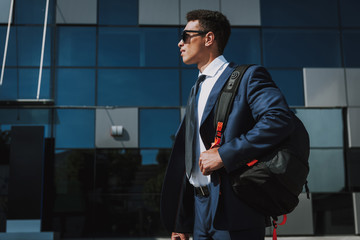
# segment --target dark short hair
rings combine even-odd
[[[202,31],[210,31],[214,33],[218,46],[219,53],[222,54],[225,48],[231,33],[231,29],[230,24],[227,18],[221,12],[215,11],[205,10],[199,9],[201,10],[194,10],[187,13],[186,17],[188,22],[198,20]]]

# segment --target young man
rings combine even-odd
[[[222,88],[235,68],[235,64],[228,63],[222,54],[227,43],[231,31],[229,22],[225,16],[219,12],[204,10],[195,10],[187,14],[187,24],[182,34],[182,38],[178,44],[183,62],[187,64],[196,64],[201,76],[201,83],[195,84],[190,94],[185,116],[177,133],[164,181],[161,202],[161,214],[165,227],[172,232],[172,239],[187,239],[192,232],[194,240],[204,239],[225,240],[229,239],[254,240],[264,239],[266,217],[251,208],[237,198],[231,187],[230,173],[239,168],[239,161],[246,159],[253,159],[269,150],[288,136],[293,129],[293,118],[289,108],[283,96],[272,80],[268,72],[262,66],[251,66],[244,75],[231,111],[221,144],[219,148],[209,149],[215,137],[214,113],[216,102]]]

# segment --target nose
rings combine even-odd
[[[181,39],[178,44],[178,47],[181,48],[181,46],[185,45],[184,44],[183,40]]]

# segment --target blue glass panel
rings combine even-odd
[[[56,104],[61,105],[95,105],[95,69],[58,69],[56,79],[57,83],[56,92]]]
[[[179,70],[163,69],[98,69],[98,85],[97,89],[98,93],[98,105],[109,106],[179,106]]]
[[[56,124],[55,128],[56,148],[94,148],[95,130],[94,132],[95,119],[95,115],[94,110],[82,109],[58,109],[56,112]]]
[[[187,105],[187,101],[192,87],[195,83],[197,79],[199,71],[198,69],[185,69],[181,70],[181,91],[182,101],[181,99],[182,106],[186,106]]]
[[[96,62],[96,28],[92,27],[65,27],[58,27],[58,43],[57,58],[57,62],[59,66],[95,66]]]
[[[344,154],[342,149],[312,149],[310,152],[309,164],[311,169],[308,178],[308,185],[311,192],[338,192],[343,190],[345,186],[345,175],[344,158]]]
[[[275,0],[270,1],[266,0],[261,0],[261,14],[262,26],[299,26],[334,27],[338,26],[338,15],[337,0],[319,0],[315,1],[309,0],[297,1],[279,0]]]
[[[0,99],[3,100],[11,100],[18,99],[18,78],[17,71],[18,70],[14,69],[5,68],[3,80],[2,86],[1,84],[0,89]]]
[[[173,139],[180,122],[180,113],[178,109],[144,109],[140,111],[140,147],[170,148],[173,143]]]
[[[179,50],[177,46],[178,36],[177,29],[169,28],[144,28],[140,29],[128,28],[110,28],[106,27],[99,30],[99,66],[161,66],[165,67],[178,66],[179,62]]]
[[[224,54],[225,58],[229,61],[236,62],[237,64],[254,63],[261,64],[261,54],[260,33],[260,29],[242,29],[232,28],[232,32],[228,43],[225,49]]]
[[[341,15],[341,22],[342,26],[347,27],[360,27],[360,16],[359,12],[360,6],[360,1],[356,0],[341,0],[340,2],[339,0]]]
[[[264,61],[264,65],[268,67],[340,67],[341,65],[340,43],[339,32],[335,30],[291,30],[269,29],[263,29]]]
[[[51,124],[50,126],[51,119],[50,114],[52,110],[46,109],[0,109],[0,120],[1,126],[7,126],[4,128],[0,128],[3,130],[10,130],[12,125],[35,126],[44,126],[45,128],[44,137],[51,137]]]
[[[43,31],[43,27],[33,27],[27,26],[25,27],[17,27],[17,38],[16,38],[18,50],[18,66],[40,66],[41,52],[42,47]],[[47,29],[45,45],[44,54],[43,66],[50,66],[51,54],[51,29],[49,26]]]
[[[304,106],[304,93],[303,74],[301,70],[270,70],[270,72],[274,81],[280,89],[284,95],[287,101],[290,106]]]
[[[102,0],[98,1],[99,5],[99,24],[104,25],[138,25],[138,1],[116,0]]]
[[[17,55],[16,38],[16,27],[11,27],[10,29],[10,33],[9,37],[7,53],[5,66],[16,66],[17,64],[17,58],[16,60]],[[5,40],[6,42],[7,27],[0,26],[0,54],[1,66],[2,64],[4,54]]]
[[[46,7],[46,0],[16,0],[15,5],[15,23],[20,24],[44,24],[45,11]],[[49,2],[48,19],[47,18],[48,24],[49,24],[53,22],[54,3],[54,0],[50,0]]]
[[[360,67],[360,59],[359,55],[360,49],[360,30],[344,30],[343,33],[343,43],[344,57],[345,67]]]
[[[140,66],[154,66],[173,67],[171,66],[177,67],[179,64],[179,60],[180,52],[178,46],[177,46],[179,38],[178,37],[178,28],[147,28],[144,32],[145,36],[145,54],[144,58],[145,60],[145,64]]]
[[[99,28],[99,43],[98,62],[99,66],[140,66],[140,62],[144,62],[144,59],[140,59],[141,51],[140,46],[144,46],[143,44],[141,45],[141,35],[140,30],[135,29],[119,28]]]
[[[19,98],[22,99],[36,99],[37,95],[39,75],[39,69],[19,69]],[[50,70],[44,68],[42,72],[42,76],[41,83],[39,99],[52,99],[51,94],[51,93]]]
[[[157,160],[157,156],[159,152],[158,150],[141,150],[142,161],[142,165],[156,165],[158,164]]]
[[[309,134],[310,138],[310,143],[311,147],[339,147],[337,148],[343,147],[343,128],[342,109],[296,109],[295,111],[297,116],[301,119],[305,126]]]

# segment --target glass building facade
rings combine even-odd
[[[309,184],[312,200],[306,200],[312,225],[306,235],[359,234],[356,229],[357,224],[356,201],[360,187],[360,98],[358,92],[360,88],[360,2],[355,0],[307,0],[299,1],[277,0],[106,0],[49,0],[46,36],[43,42],[46,0],[15,0],[10,14],[11,0],[0,0],[0,56],[4,66],[0,94],[0,231],[5,231],[8,191],[11,133],[13,126],[44,126],[44,137],[53,141],[52,155],[48,160],[52,163],[51,186],[47,193],[47,205],[42,214],[42,231],[60,232],[62,238],[149,237],[167,236],[159,218],[159,201],[162,181],[176,130],[181,121],[189,91],[199,73],[195,66],[187,66],[182,63],[177,45],[186,22],[185,15],[187,11],[200,8],[220,11],[227,15],[232,25],[232,33],[224,55],[229,62],[262,64],[266,67],[292,107],[309,131],[311,144]],[[121,126],[123,131],[121,136],[111,136],[111,126]],[[10,29],[7,23],[12,14]]]

